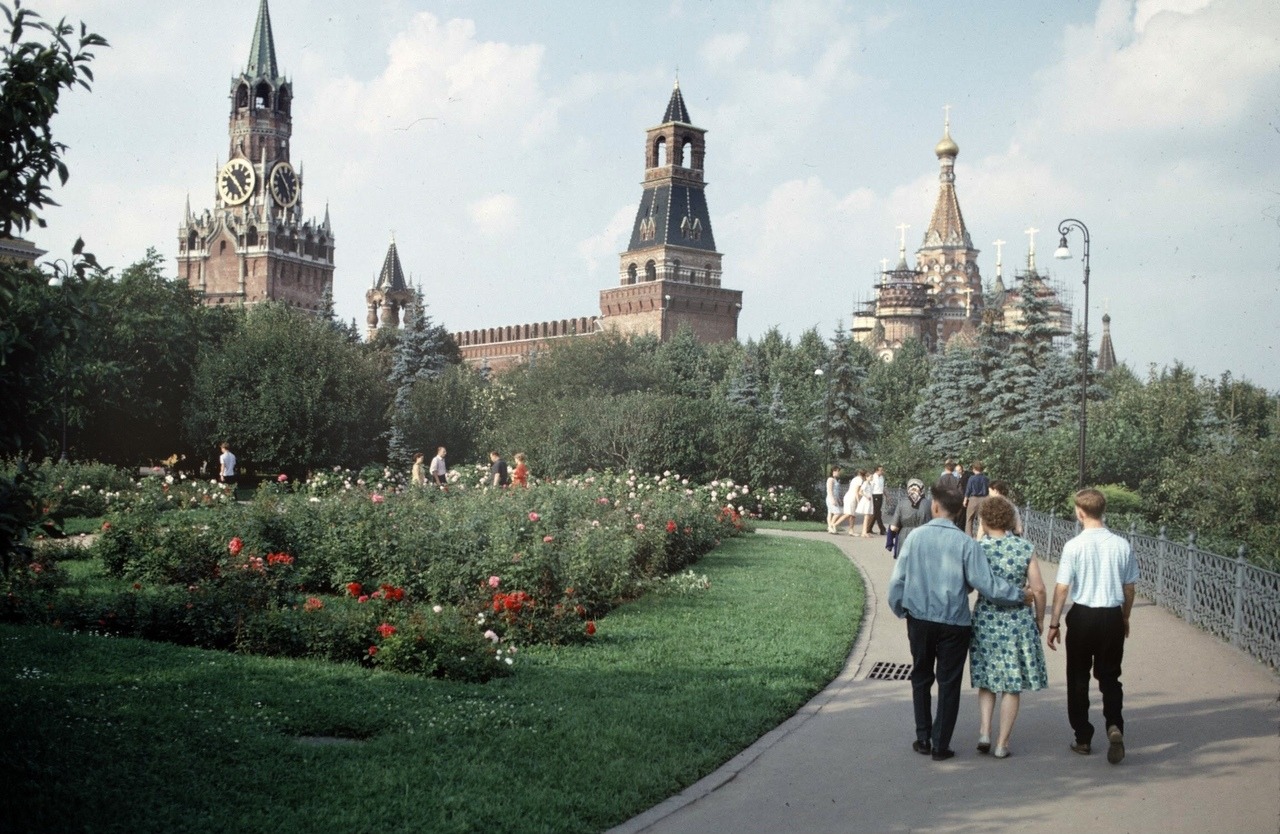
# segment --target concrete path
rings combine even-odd
[[[1013,755],[1004,761],[976,754],[977,698],[966,677],[954,743],[956,758],[939,764],[910,750],[914,732],[909,682],[866,679],[875,662],[910,663],[905,627],[887,608],[884,594],[893,563],[880,540],[812,533],[779,533],[835,543],[859,566],[867,582],[868,604],[863,629],[842,675],[788,721],[696,785],[612,830],[618,834],[696,832],[989,832],[1045,830],[1079,832],[1280,832],[1280,677],[1243,654],[1140,597],[1133,612],[1124,665],[1127,758],[1117,766],[1107,764],[1101,730],[1091,757],[1068,751],[1072,736],[1066,717],[1064,652],[1047,652],[1050,688],[1025,695],[1010,745]],[[1094,684],[1091,719],[1100,726],[1100,699]],[[1051,590],[1057,566],[1040,564]]]

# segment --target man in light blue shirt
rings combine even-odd
[[[1047,633],[1047,645],[1053,651],[1061,634],[1062,611],[1069,595],[1073,603],[1066,620],[1069,627],[1066,642],[1068,718],[1076,738],[1070,749],[1085,756],[1090,753],[1094,728],[1088,719],[1090,674],[1098,678],[1108,739],[1108,761],[1115,765],[1124,759],[1123,689],[1120,680],[1125,640],[1129,633],[1130,612],[1134,601],[1139,569],[1128,542],[1105,527],[1103,520],[1106,504],[1105,496],[1096,489],[1083,489],[1075,494],[1075,513],[1084,530],[1064,545],[1057,575],[1052,614]]]
[[[931,491],[933,520],[911,532],[904,541],[888,585],[888,602],[895,615],[906,620],[913,661],[911,676],[917,739],[912,746],[917,753],[930,754],[936,762],[954,757],[950,742],[958,715],[961,683],[971,636],[970,592],[975,589],[989,599],[1014,605],[1028,603],[1032,593],[1016,587],[993,574],[980,545],[957,527],[953,520],[963,506],[963,496],[957,488],[940,480]],[[935,679],[938,685],[938,704],[936,721],[933,714],[931,691]]]

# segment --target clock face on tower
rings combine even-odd
[[[296,172],[288,162],[281,162],[274,167],[270,176],[269,183],[270,190],[276,202],[282,207],[287,208],[295,204],[299,198],[300,183]]]
[[[253,192],[256,178],[252,165],[246,160],[242,158],[231,159],[218,174],[217,186],[219,193],[226,204],[234,206],[245,202]]]

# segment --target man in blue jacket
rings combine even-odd
[[[990,600],[1015,605],[1030,603],[1031,592],[1014,586],[993,574],[980,545],[955,525],[954,519],[963,508],[963,494],[954,486],[940,481],[931,491],[931,521],[913,531],[902,546],[888,585],[888,603],[898,618],[905,618],[913,662],[911,676],[917,740],[911,746],[918,753],[931,755],[934,761],[943,761],[956,755],[949,745],[958,715],[962,677],[971,637],[970,592],[975,589]],[[936,720],[932,708],[932,687],[936,679],[939,688]]]

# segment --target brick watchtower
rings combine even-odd
[[[671,338],[681,325],[689,325],[700,342],[735,340],[743,292],[721,288],[721,254],[716,251],[705,195],[704,169],[706,130],[692,126],[677,80],[661,125],[647,130],[643,190],[629,246],[621,255],[620,285],[600,292],[600,309],[605,327],[627,334],[653,334],[664,340]]]
[[[214,209],[199,215],[192,214],[189,198],[179,232],[178,272],[191,287],[200,291],[206,304],[252,304],[273,299],[314,313],[323,310],[325,297],[332,292],[334,261],[333,235],[327,209],[323,221],[302,220],[302,175],[290,163],[292,84],[278,70],[267,0],[261,0],[246,70],[232,80],[229,131],[229,161],[216,173]]]

